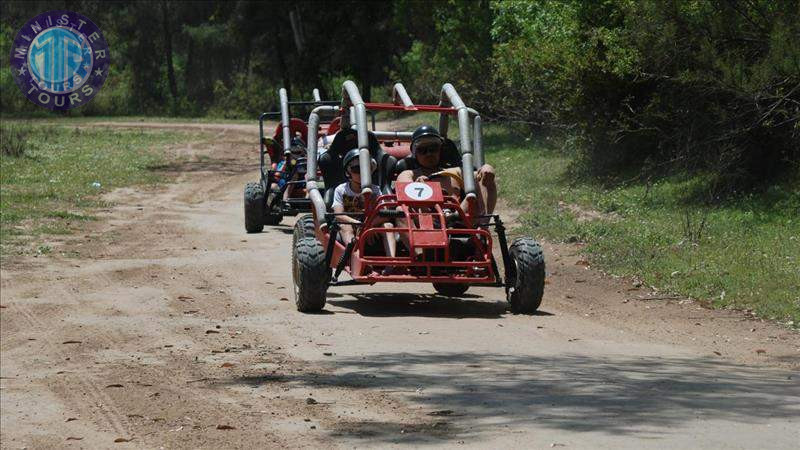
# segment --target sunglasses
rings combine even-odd
[[[348,167],[348,171],[349,171],[356,174],[360,174],[360,166],[358,165],[352,165]]]
[[[436,153],[440,151],[440,146],[436,145],[427,145],[423,146],[418,146],[416,149],[416,154],[425,156],[424,155]]]

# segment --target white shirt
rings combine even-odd
[[[321,136],[318,141],[317,148],[317,152],[318,158],[328,150],[335,137],[338,132],[330,136],[326,135]]]
[[[361,193],[357,193],[352,190],[349,182],[344,182],[336,187],[334,194],[333,207],[342,206],[345,212],[351,213],[354,212],[363,212],[364,208],[364,202]],[[380,195],[380,189],[376,184],[371,186],[374,195]]]

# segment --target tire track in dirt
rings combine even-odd
[[[241,289],[236,281],[243,252],[256,258],[258,253],[241,243],[236,250],[219,245],[204,228],[209,209],[228,201],[219,199],[230,189],[230,177],[245,170],[237,164],[223,164],[221,177],[212,161],[185,161],[173,169],[184,170],[171,185],[141,190],[121,189],[108,197],[119,205],[101,214],[101,220],[87,228],[83,238],[68,239],[62,250],[78,250],[93,261],[54,258],[39,275],[28,274],[25,280],[3,277],[13,298],[23,291],[41,292],[43,280],[52,280],[34,304],[15,299],[4,323],[21,314],[33,330],[48,330],[48,347],[57,349],[61,338],[83,340],[73,348],[78,353],[49,351],[45,357],[56,362],[72,357],[58,381],[44,385],[65,402],[66,414],[96,419],[100,430],[107,428],[121,435],[135,437],[137,446],[160,442],[185,447],[221,445],[226,446],[265,439],[280,446],[324,448],[331,445],[307,434],[310,426],[335,427],[339,421],[326,403],[306,404],[306,377],[317,377],[329,370],[291,357],[272,346],[266,363],[274,366],[275,380],[268,379],[259,368],[265,357],[251,355],[275,339],[264,336],[247,344],[248,349],[232,348],[227,341],[247,332],[247,317],[264,308],[250,306],[260,295],[253,285]],[[355,392],[346,395],[353,410],[366,405],[393,404],[382,394]],[[252,403],[252,388],[262,392],[258,397],[271,397],[273,404],[255,413],[237,405]],[[238,423],[235,440],[217,441],[225,433],[214,428],[231,422]],[[290,295],[279,273],[271,282],[275,295]],[[221,152],[219,144],[193,146],[193,151]],[[191,427],[198,437],[178,438],[178,430]],[[287,237],[283,232],[274,230],[273,248]],[[142,321],[149,313],[160,317],[147,326]],[[135,304],[140,297],[149,312],[143,313]],[[342,388],[333,388],[328,395],[339,398]],[[4,338],[4,355],[14,350]],[[373,415],[388,417],[397,407]],[[77,367],[76,357],[86,361],[86,367]],[[231,268],[215,268],[215,264],[231,264]],[[107,391],[101,386],[123,384]],[[247,236],[236,237],[235,242],[246,241]],[[279,417],[277,430],[270,425]],[[68,318],[64,326],[56,318]],[[139,326],[146,336],[136,334]],[[162,350],[170,346],[169,357]],[[324,396],[324,389],[313,389]]]
[[[127,437],[133,437],[132,429],[125,418],[116,407],[112,399],[99,389],[100,382],[89,373],[75,373],[64,371],[68,382],[63,384],[70,386],[79,386],[84,393],[88,393],[90,397],[88,401],[77,394],[71,387],[61,394],[67,396],[67,405],[74,407],[79,411],[84,410],[98,410],[107,427],[115,431],[118,436]],[[53,341],[54,327],[39,318],[25,307],[17,303],[12,303],[12,312],[17,313],[17,317],[25,322],[30,328],[44,330],[36,334],[42,337],[51,353],[56,356],[58,360],[64,360],[68,358],[66,353],[60,350],[58,346],[63,345]]]
[[[3,268],[2,359],[14,361],[2,374],[29,369],[37,383],[3,379],[3,387],[13,387],[15,398],[51,393],[67,406],[54,405],[52,417],[80,413],[81,420],[36,428],[24,423],[22,415],[4,415],[12,440],[54,447],[64,443],[51,435],[69,432],[74,423],[96,420],[96,430],[86,429],[85,446],[111,446],[107,431],[136,437],[131,446],[146,448],[296,447],[460,445],[482,447],[547,447],[553,443],[638,449],[658,440],[662,447],[749,445],[763,423],[772,425],[775,447],[786,442],[790,422],[797,419],[789,405],[798,389],[783,374],[735,364],[759,362],[735,350],[741,343],[720,340],[735,331],[716,311],[690,311],[705,327],[685,323],[687,305],[629,300],[642,293],[586,267],[575,246],[546,244],[550,274],[542,315],[528,317],[507,315],[501,289],[472,288],[462,301],[432,296],[430,286],[383,286],[331,289],[325,314],[303,315],[293,310],[288,246],[292,220],[257,235],[245,235],[241,221],[241,188],[257,174],[256,127],[214,126],[214,142],[194,142],[168,150],[182,158],[162,169],[175,182],[150,188],[119,189],[106,198],[116,204],[48,257]],[[776,329],[759,324],[751,345],[766,348],[771,359],[758,354],[764,363],[789,368],[778,357],[792,356],[797,339],[769,341]],[[31,356],[25,333],[46,333],[48,351]],[[79,259],[58,257],[60,249],[79,251]],[[697,410],[706,412],[713,422],[691,420]],[[710,356],[711,343],[726,356]],[[87,393],[85,398],[69,386],[74,383]],[[51,380],[51,372],[75,371]],[[62,348],[68,339],[84,341]],[[697,436],[692,445],[680,436]]]

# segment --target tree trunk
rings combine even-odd
[[[371,102],[372,77],[372,73],[371,66],[367,65],[362,67],[361,75],[360,79],[361,83],[361,91],[362,99],[366,102]]]
[[[177,104],[178,98],[177,86],[175,76],[173,61],[172,39],[169,20],[168,8],[168,4],[166,0],[162,0],[161,5],[162,12],[165,47],[165,56],[167,67],[169,86],[173,100],[173,104]]]
[[[272,42],[274,43],[280,71],[283,83],[283,86],[287,91],[291,96],[291,80],[284,53],[284,46],[279,34]]]
[[[294,39],[295,45],[298,55],[300,55],[303,53],[304,45],[304,39],[302,29],[302,24],[298,8],[293,11],[290,11],[289,14],[290,23]]]
[[[363,94],[362,94],[364,102],[371,102],[371,93],[372,85],[371,81],[368,79],[364,81],[363,86]]]
[[[190,76],[194,73],[194,42],[192,39],[188,39],[187,49],[186,54],[186,62],[184,72],[184,80],[187,92],[190,98],[192,97],[192,93]]]
[[[244,66],[244,72],[247,80],[250,78],[250,67],[252,47],[252,37],[248,36],[245,43]]]

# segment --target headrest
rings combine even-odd
[[[329,136],[339,131],[341,126],[341,117],[336,117],[328,126],[326,130],[325,134]]]
[[[298,136],[303,143],[304,146],[307,134],[307,127],[306,123],[302,120],[298,118],[290,118],[289,128],[290,132],[290,138],[294,139]],[[276,142],[281,143],[283,139],[282,128],[282,124],[278,122],[273,138]]]
[[[331,154],[343,155],[352,149],[358,147],[358,143],[357,130],[351,129],[344,129],[339,132],[336,135],[328,150]],[[369,141],[368,148],[371,155],[375,158],[381,149],[379,142],[373,133],[368,132],[368,137]]]

